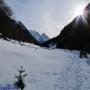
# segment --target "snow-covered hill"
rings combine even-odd
[[[26,72],[28,75],[25,80],[26,86],[25,90],[90,90],[90,60],[88,59],[80,59],[79,56],[79,52],[77,51],[73,51],[73,52],[66,50],[55,49],[51,50],[46,49],[42,48],[39,47],[31,44],[26,43],[22,43],[18,44],[18,42],[14,42],[14,41],[11,42],[0,39],[0,85],[4,85],[8,83],[9,84],[14,84],[12,83],[16,80],[15,79],[14,77],[16,73],[17,75],[17,69],[23,66],[26,71]]]
[[[44,33],[40,35],[39,33],[34,30],[29,30],[32,35],[38,42],[42,43],[50,39],[49,38],[45,33]]]

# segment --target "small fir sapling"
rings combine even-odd
[[[24,78],[28,75],[25,73],[25,70],[23,70],[23,66],[21,66],[20,70],[16,70],[20,73],[17,75],[15,75],[15,78],[17,78],[17,80],[14,84],[16,88],[23,90],[24,90],[25,86]]]

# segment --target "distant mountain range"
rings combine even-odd
[[[41,35],[37,32],[34,30],[29,30],[32,35],[38,42],[42,43],[49,40],[49,37],[44,33]]]
[[[73,21],[63,28],[63,29],[60,34],[59,36],[58,34],[58,36],[47,41],[42,44],[42,46],[49,47],[52,45],[52,46],[55,45],[56,45],[56,48],[60,48],[74,50],[81,50],[85,48],[89,53],[90,51],[90,2],[85,8],[83,12],[83,15],[77,16]]]

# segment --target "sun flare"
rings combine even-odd
[[[79,15],[82,15],[83,13],[83,11],[86,5],[80,5],[76,7],[75,12],[75,17]]]

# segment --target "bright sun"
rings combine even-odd
[[[75,12],[75,17],[79,15],[82,15],[83,13],[83,11],[85,7],[85,5],[80,5],[76,7]]]

